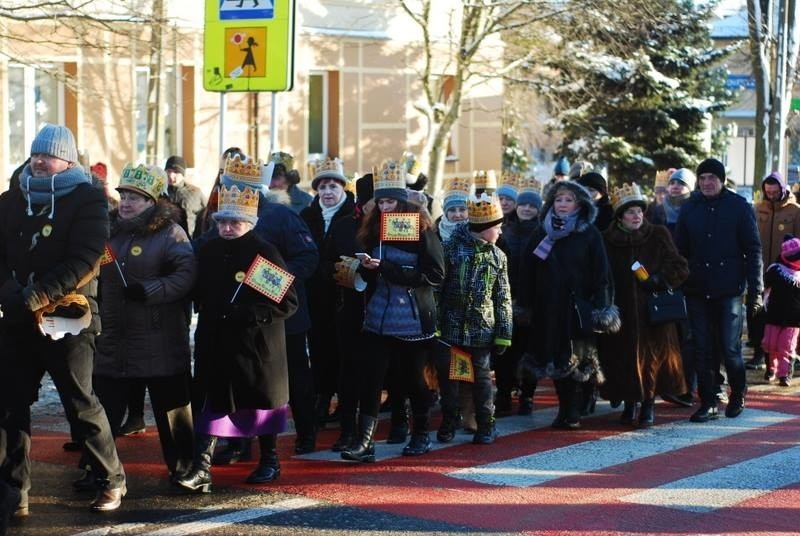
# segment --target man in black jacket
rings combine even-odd
[[[92,390],[92,375],[94,338],[100,327],[96,300],[97,290],[96,272],[108,235],[108,212],[104,192],[92,186],[90,177],[79,164],[73,135],[67,127],[45,124],[31,145],[31,163],[22,170],[19,188],[0,195],[0,303],[2,338],[0,346],[0,481],[7,497],[0,512],[0,523],[5,523],[10,514],[27,515],[28,493],[31,486],[29,453],[31,441],[30,405],[36,400],[40,381],[45,371],[50,374],[59,392],[70,426],[85,449],[85,455],[96,472],[97,495],[91,505],[93,511],[106,511],[118,508],[126,491],[124,474],[105,413]],[[45,335],[37,324],[35,312],[46,312],[58,317],[70,318],[81,325],[62,337]]]
[[[741,296],[747,290],[747,309],[753,311],[760,307],[763,290],[761,244],[753,211],[744,198],[724,188],[725,169],[722,163],[714,159],[708,159],[700,163],[696,173],[699,187],[682,206],[676,227],[675,240],[679,251],[689,262],[690,275],[684,285],[691,330],[695,343],[695,361],[701,406],[691,417],[692,422],[705,422],[718,417],[713,351],[714,337],[719,336],[719,346],[728,376],[731,392],[725,413],[728,418],[737,417],[744,409],[747,386],[741,344],[743,314]]]

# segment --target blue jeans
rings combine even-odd
[[[725,366],[729,383],[732,393],[743,395],[746,389],[746,377],[742,354],[741,339],[744,313],[740,296],[710,299],[687,297],[687,307],[694,345],[695,365],[701,402],[705,406],[716,405],[716,377],[715,362],[713,353],[715,348],[714,339],[717,338],[717,349]]]

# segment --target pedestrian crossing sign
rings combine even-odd
[[[207,91],[225,92],[248,91],[287,91],[292,88],[294,63],[294,22],[295,0],[206,0],[205,14],[203,85]]]

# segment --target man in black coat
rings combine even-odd
[[[691,417],[692,422],[705,422],[718,417],[713,350],[713,337],[719,336],[719,346],[728,376],[731,392],[725,413],[727,417],[737,417],[744,409],[747,386],[741,346],[743,313],[740,299],[746,289],[748,310],[753,311],[761,306],[761,295],[763,291],[761,243],[753,211],[745,199],[724,187],[725,169],[722,163],[714,159],[707,159],[697,167],[698,188],[682,206],[677,222],[675,237],[678,250],[689,262],[690,275],[684,285],[691,330],[695,343],[695,362],[701,406]]]
[[[107,203],[103,192],[91,185],[90,177],[79,164],[73,135],[67,127],[45,124],[31,145],[31,163],[22,170],[19,188],[5,192],[0,198],[0,304],[2,335],[0,354],[0,435],[0,481],[15,500],[4,500],[0,523],[4,523],[12,508],[16,515],[27,515],[28,493],[31,486],[29,453],[31,441],[30,405],[37,399],[39,384],[45,371],[49,373],[57,388],[72,430],[85,449],[85,456],[96,472],[97,495],[90,507],[97,512],[117,509],[126,491],[124,474],[105,413],[92,390],[92,375],[94,339],[100,328],[96,299],[97,291],[96,270],[109,233]],[[40,332],[33,312],[52,309],[52,315],[83,320],[81,327],[61,338],[53,338]]]

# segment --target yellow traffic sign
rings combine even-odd
[[[208,91],[230,92],[241,91],[289,91],[293,86],[294,32],[295,0],[206,0],[204,47],[204,88]]]

